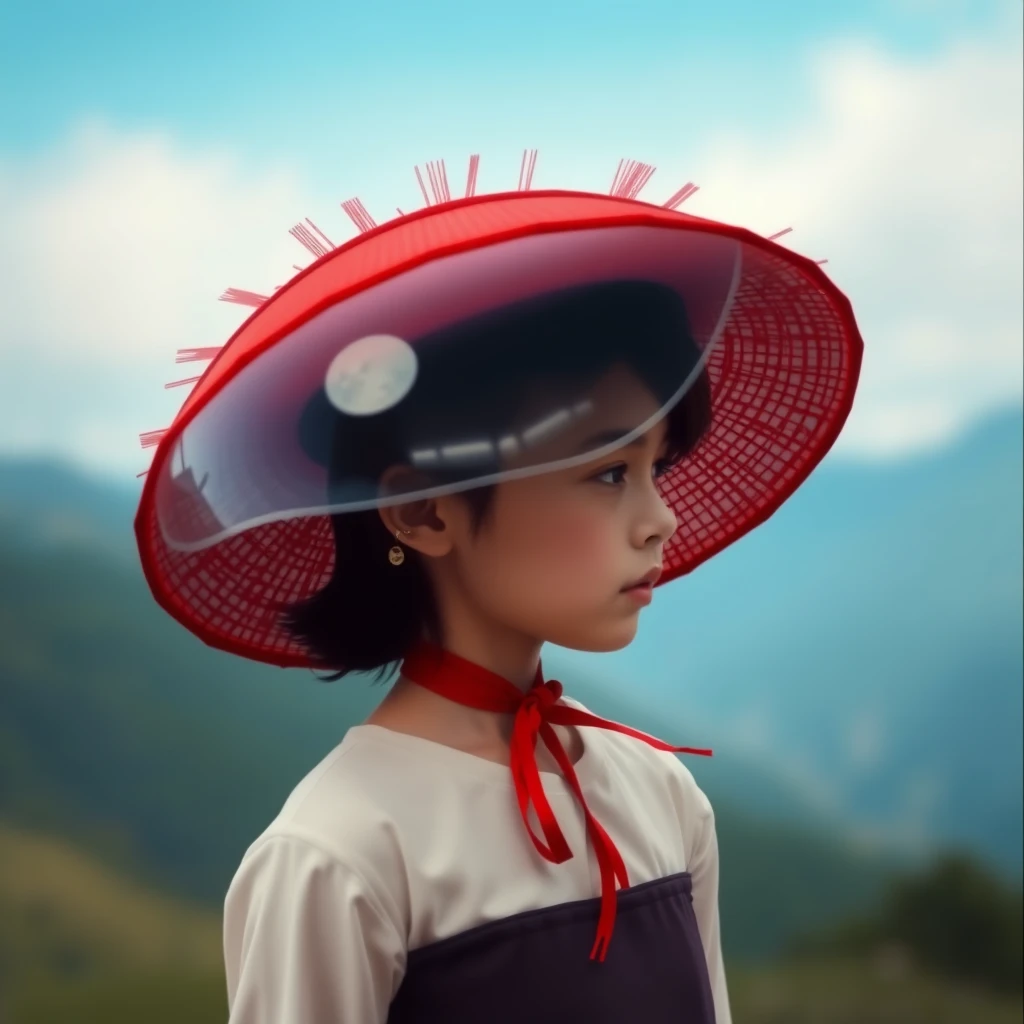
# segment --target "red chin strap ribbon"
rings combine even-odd
[[[407,655],[400,670],[405,678],[453,702],[482,711],[515,715],[511,740],[511,770],[520,811],[531,840],[541,856],[553,863],[563,863],[573,856],[545,794],[536,761],[535,749],[538,737],[542,739],[559,766],[583,810],[601,876],[601,906],[596,938],[589,958],[603,961],[612,935],[616,913],[616,889],[630,886],[625,865],[612,839],[589,810],[572,764],[552,725],[587,726],[611,730],[636,738],[661,751],[711,756],[712,750],[673,746],[637,730],[558,703],[563,691],[559,681],[544,681],[539,663],[533,685],[525,694],[505,678],[427,642],[420,642]],[[536,835],[528,815],[532,805],[544,837]]]

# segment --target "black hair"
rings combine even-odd
[[[670,288],[647,281],[620,281],[550,293],[464,322],[415,343],[420,362],[415,389],[396,408],[376,417],[343,417],[320,391],[307,405],[299,431],[306,454],[327,465],[331,501],[343,501],[357,489],[375,488],[386,468],[407,463],[410,443],[422,443],[452,424],[487,423],[492,429],[512,423],[528,395],[542,385],[562,398],[580,393],[616,364],[633,371],[661,404],[668,400],[696,367],[700,357],[680,297]],[[316,594],[283,609],[282,626],[334,680],[352,672],[376,672],[385,679],[423,632],[438,638],[438,611],[426,569],[416,553],[407,549],[403,564],[391,565],[387,554],[395,542],[375,509],[331,515],[335,552],[333,576]],[[669,463],[679,462],[697,446],[711,423],[710,382],[703,367],[666,416]],[[485,523],[494,495],[493,485],[461,491],[475,530]],[[432,471],[430,483],[452,482],[452,476]]]

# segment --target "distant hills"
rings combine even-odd
[[[375,704],[381,693],[366,683],[321,684],[310,674],[252,665],[206,648],[175,625],[153,604],[137,571],[105,552],[75,545],[11,544],[9,533],[0,538],[0,818],[65,838],[118,870],[122,877],[216,907],[245,848],[267,824],[297,781]],[[732,956],[757,958],[779,949],[796,933],[825,924],[877,898],[893,862],[854,850],[848,843],[815,829],[753,817],[716,798],[722,850],[723,926]],[[573,690],[596,709],[611,713],[599,695],[579,686]],[[639,728],[654,726],[633,716]]]
[[[226,1018],[226,986],[221,955],[219,914],[182,904],[133,884],[68,845],[27,831],[0,826],[0,999],[0,1019],[7,1024],[126,1024],[144,1021],[148,1024],[214,1024]],[[871,1020],[898,1020],[903,1024],[1015,1024],[1022,1018],[1019,994],[1000,995],[929,973],[902,958],[828,954],[757,966],[727,962],[730,997],[735,1019],[750,1024],[823,1021],[850,1024]]]
[[[876,898],[894,860],[851,844],[851,833],[875,829],[885,841],[959,842],[1018,876],[1021,862],[1021,617],[1022,417],[1018,412],[994,419],[950,451],[899,466],[824,465],[773,520],[696,573],[659,591],[634,645],[616,655],[586,656],[554,649],[545,662],[592,709],[684,744],[715,746],[716,758],[686,760],[716,805],[722,842],[724,934],[731,956],[763,957],[798,932],[824,923]],[[255,666],[210,650],[167,618],[152,602],[137,565],[131,529],[138,485],[115,488],[56,463],[0,461],[0,817],[63,837],[139,882],[215,906],[239,858],[301,776],[376,704],[381,692],[358,680],[326,685],[306,673]]]
[[[918,850],[951,843],[971,848],[1020,878],[1022,858],[1022,780],[1024,532],[1022,481],[1024,418],[1015,410],[990,419],[947,451],[901,463],[862,466],[825,463],[775,517],[707,565],[660,591],[633,646],[613,655],[560,654],[563,665],[628,690],[628,679],[641,678],[636,708],[693,724],[686,735],[732,751],[739,746],[785,776],[817,805],[862,830]]]
[[[220,914],[133,884],[67,843],[21,829],[0,825],[0,1006],[0,1020],[7,1024],[110,1024],[143,1020],[154,1024],[223,1022],[227,1015]]]

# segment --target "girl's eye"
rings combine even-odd
[[[609,468],[594,477],[595,480],[615,486],[622,484],[624,481],[627,468],[623,463]]]
[[[624,483],[628,467],[624,463],[609,468],[597,475],[592,479],[614,486],[618,486]],[[658,460],[652,468],[652,478],[657,479],[666,474],[672,467],[673,463],[669,460]]]

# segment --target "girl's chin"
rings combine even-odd
[[[548,637],[548,642],[570,649],[590,653],[607,653],[620,650],[628,646],[636,636],[638,615],[633,615],[631,621],[626,622],[620,621],[610,624],[606,628],[575,632],[570,636],[558,637],[552,636]]]

